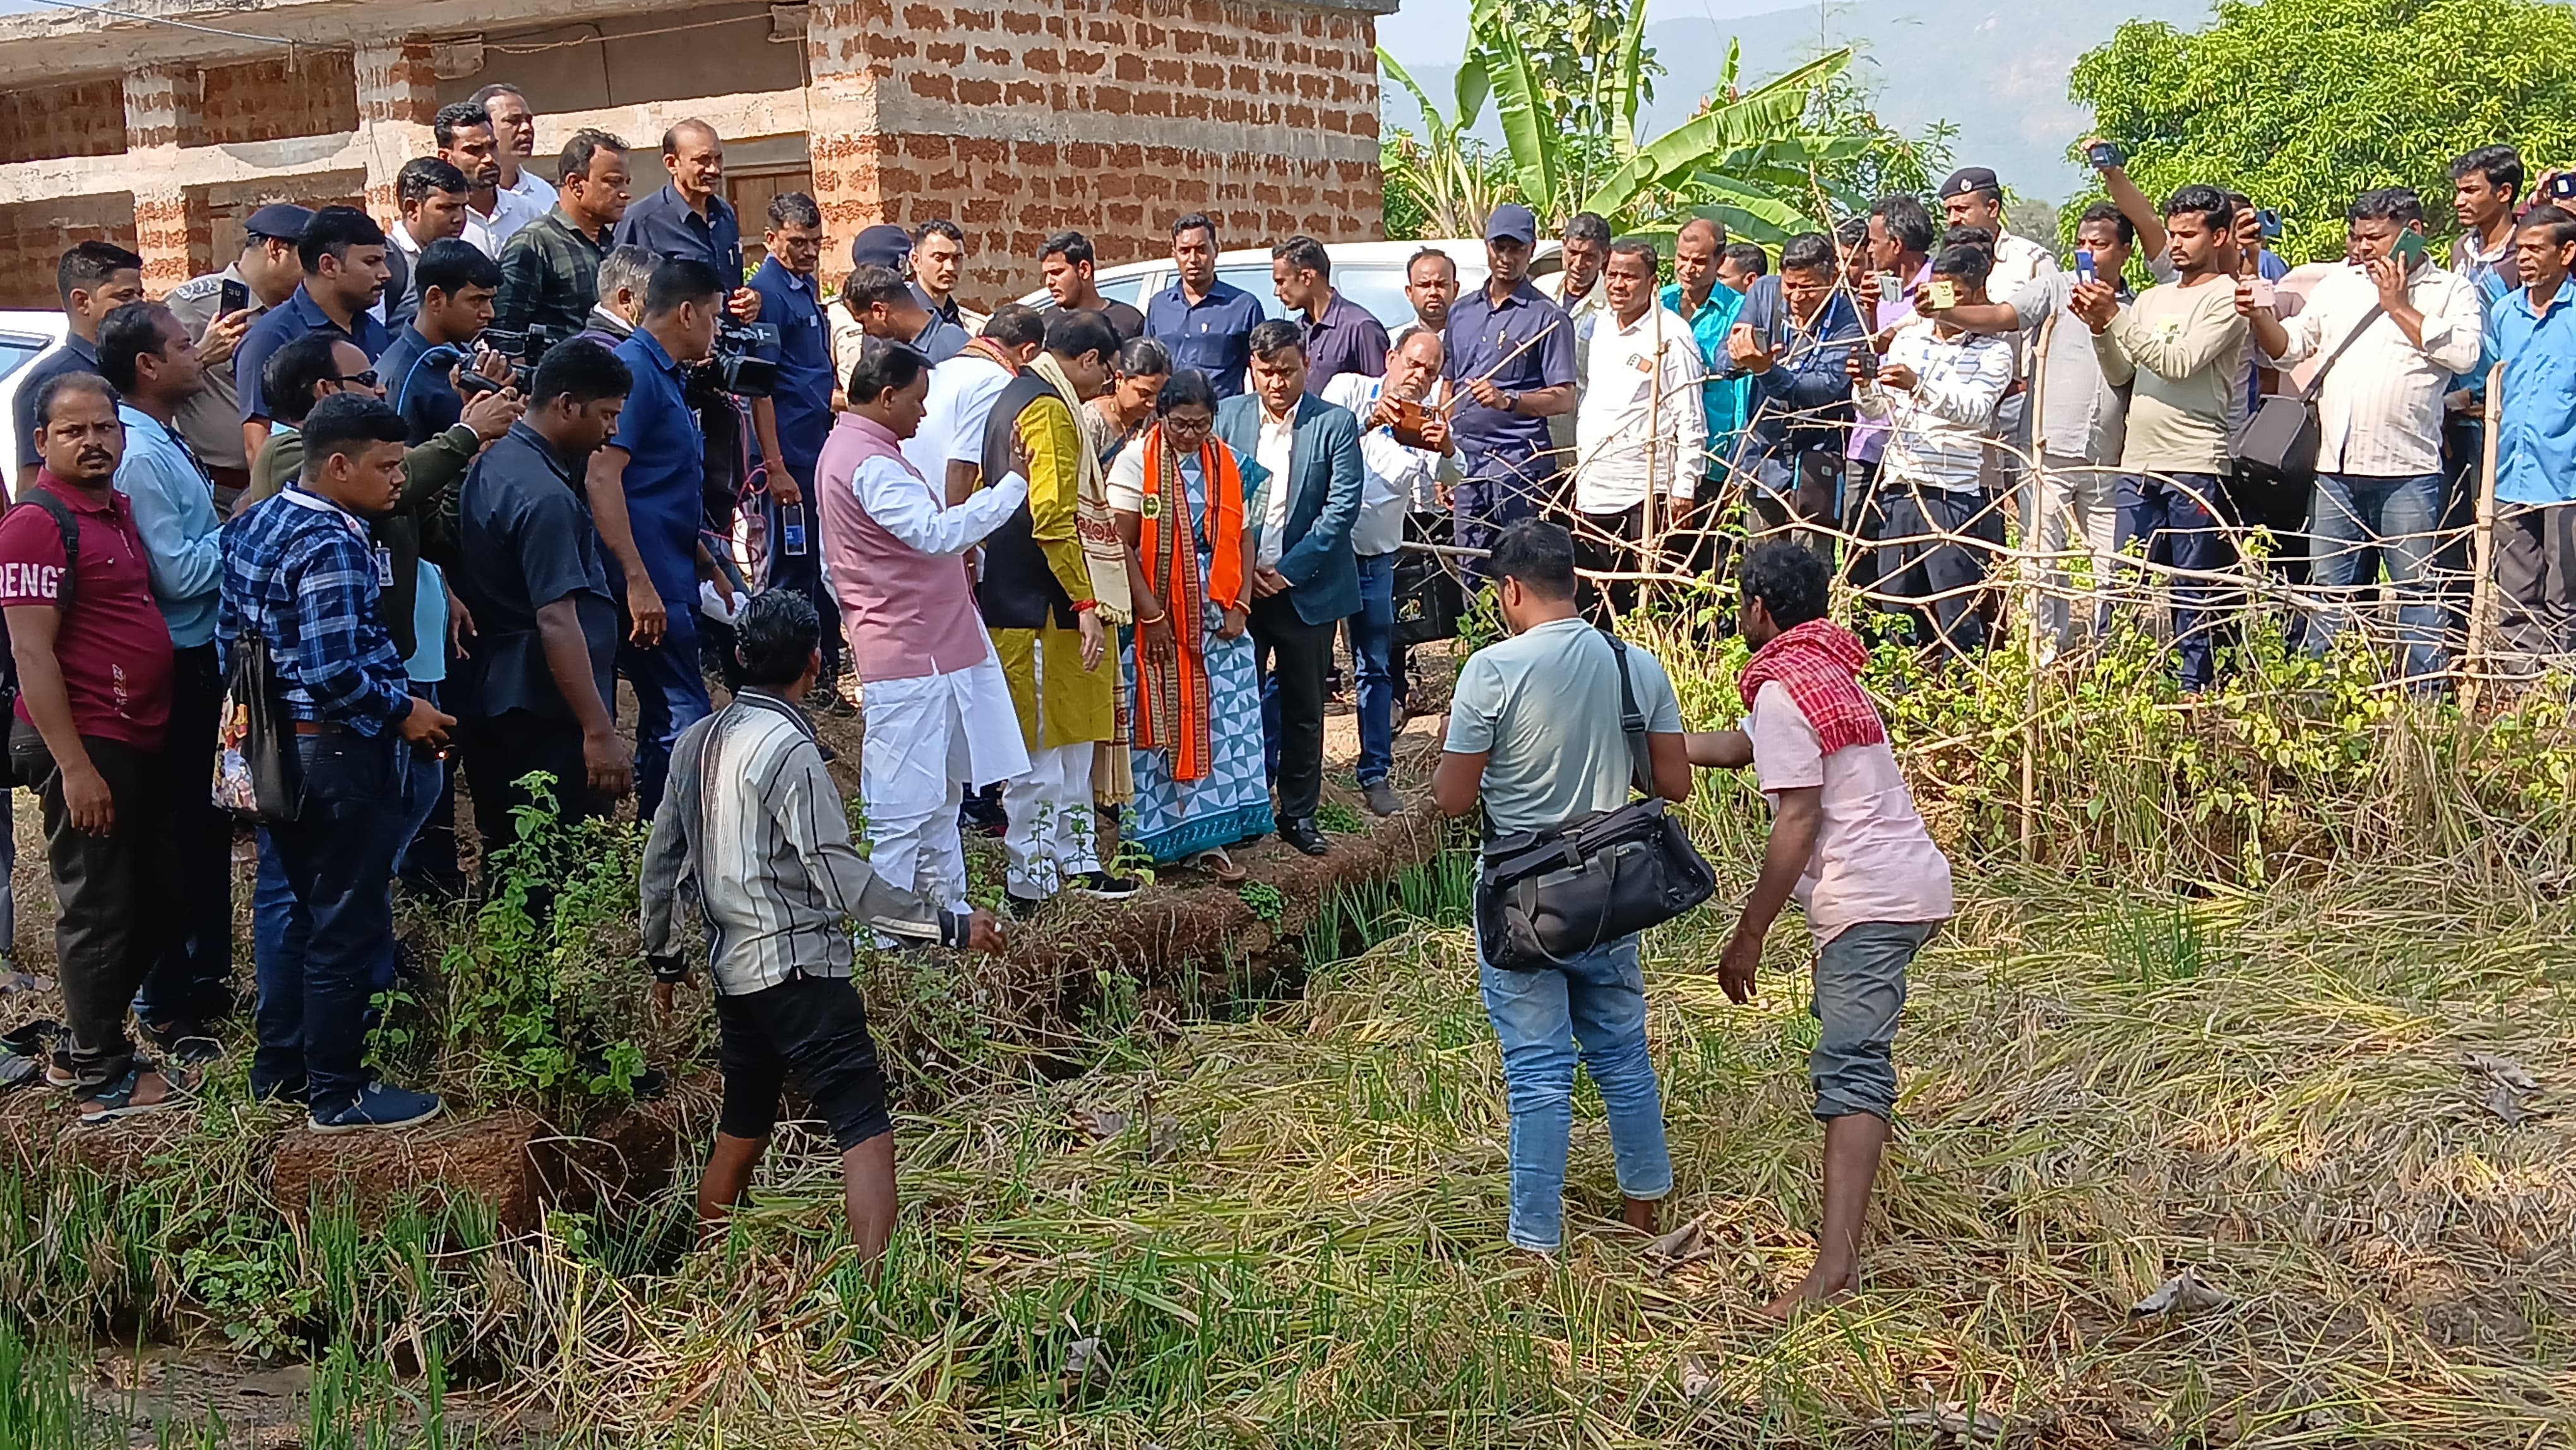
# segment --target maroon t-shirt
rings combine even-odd
[[[77,732],[157,751],[168,722],[173,676],[173,653],[168,627],[152,595],[147,556],[125,496],[111,490],[102,503],[40,471],[34,485],[67,502],[79,527],[79,554],[70,608],[61,619],[55,647]],[[61,531],[52,515],[39,506],[19,503],[0,519],[0,608],[56,604],[65,560]],[[16,707],[16,718],[31,721],[23,695]]]

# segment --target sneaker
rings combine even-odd
[[[442,1106],[437,1095],[397,1088],[381,1083],[370,1083],[352,1102],[327,1110],[317,1105],[310,1112],[307,1125],[316,1133],[337,1134],[382,1128],[397,1128],[422,1123],[438,1116]]]
[[[1122,900],[1133,896],[1141,890],[1141,883],[1138,879],[1116,876],[1104,870],[1095,870],[1078,875],[1074,880],[1075,889],[1093,897],[1109,900]]]
[[[1366,783],[1362,788],[1364,803],[1368,811],[1379,817],[1389,817],[1399,814],[1406,808],[1404,800],[1385,780]]]
[[[91,1126],[178,1106],[187,1100],[194,1082],[183,1074],[162,1071],[138,1057],[123,1077],[106,1089],[79,1102],[79,1119],[84,1126]],[[139,1100],[146,1077],[159,1079],[162,1086],[161,1094],[149,1101]]]

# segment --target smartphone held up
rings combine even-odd
[[[2090,284],[2096,280],[2094,253],[2088,248],[2078,248],[2073,255],[2073,269],[2078,282],[2084,284]]]

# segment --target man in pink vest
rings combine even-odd
[[[1008,684],[976,609],[964,555],[1009,519],[1026,501],[1025,464],[953,508],[906,460],[899,446],[916,432],[924,415],[931,371],[924,356],[901,343],[870,337],[859,346],[847,383],[848,410],[839,414],[817,464],[818,505],[830,578],[849,639],[851,664],[861,681],[865,726],[861,791],[872,868],[878,875],[954,911],[966,910],[967,869],[956,818],[958,788],[1014,778],[1030,768]]]

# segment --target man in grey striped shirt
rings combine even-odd
[[[671,775],[648,839],[641,886],[644,950],[656,973],[656,1002],[667,1010],[686,969],[672,938],[681,895],[694,895],[704,924],[715,988],[724,1094],[717,1141],[697,1198],[701,1232],[712,1232],[745,1191],[775,1123],[781,1086],[793,1071],[842,1152],[851,1234],[864,1262],[882,1256],[896,1217],[893,1146],[883,1076],[852,974],[854,924],[909,944],[999,950],[1001,930],[984,910],[958,915],[876,876],[852,844],[841,795],[827,771],[825,754],[798,706],[820,675],[819,619],[809,598],[777,589],[751,599],[735,628],[744,687],[729,705],[686,730],[674,747]]]

